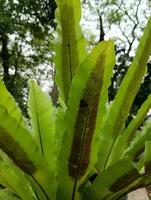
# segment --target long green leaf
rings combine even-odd
[[[0,192],[0,200],[22,200],[20,198],[14,195],[10,192],[8,191],[10,190],[5,189],[1,189]]]
[[[91,142],[95,127],[96,121],[97,110],[101,91],[104,73],[105,68],[114,65],[114,46],[112,41],[105,42],[105,41],[96,46],[85,60],[80,66],[76,73],[71,86],[70,97],[67,109],[65,121],[67,130],[63,138],[63,146],[60,157],[60,166],[61,170],[59,174],[60,176],[60,184],[61,190],[59,193],[59,197],[66,195],[61,198],[69,199],[74,197],[76,189],[78,179],[83,175],[89,163],[90,149]],[[70,185],[71,190],[72,194],[67,194],[64,188],[66,187],[65,180],[62,182],[63,178],[65,178],[65,174],[67,177],[67,184]],[[112,56],[113,60],[108,60]],[[67,176],[71,175],[72,179]]]
[[[115,57],[114,50],[114,46],[111,46],[109,51],[109,49],[108,48],[107,57],[109,57],[105,59],[108,59],[104,62],[106,62],[103,67],[102,83],[102,87],[100,91],[100,96],[98,108],[96,121],[96,125],[93,137],[91,148],[90,161],[89,168],[91,169],[94,164],[96,163],[97,159],[97,153],[99,149],[99,143],[100,133],[102,129],[104,121],[104,118],[107,112],[106,105],[107,103],[108,105],[108,89],[111,83],[111,78],[113,74],[113,68],[115,64]]]
[[[56,79],[57,85],[58,85],[61,92],[61,94],[66,103],[68,102],[69,97],[69,93],[71,82],[75,72],[79,65],[84,59],[86,56],[86,48],[85,50],[86,42],[81,32],[81,30],[79,24],[81,16],[80,3],[81,5],[80,0],[56,0],[57,6],[56,14],[57,24],[57,29],[58,35],[57,40],[55,46],[56,58],[55,56],[56,74]]]
[[[104,127],[100,137],[100,150],[98,155],[99,159],[97,163],[97,170],[102,171],[108,167],[111,153],[116,141],[118,137],[121,133],[122,132],[131,107],[138,90],[140,86],[141,82],[146,70],[146,65],[149,58],[149,56],[151,52],[151,18],[150,18],[139,45],[137,50],[136,55],[125,77],[124,78],[113,103],[106,117]]]
[[[62,142],[62,140],[65,130],[65,117],[66,107],[63,101],[63,105],[62,106],[62,102],[60,102],[60,106],[57,107],[56,112],[56,126],[55,124],[56,128],[56,143],[57,149],[56,158],[57,156],[57,159],[60,154]]]
[[[25,122],[24,121],[23,116],[17,104],[12,96],[8,91],[2,80],[0,80],[0,104],[4,106],[7,110],[10,115],[14,118],[23,126],[25,126]]]
[[[29,179],[32,186],[32,191],[33,189],[36,199],[37,200],[47,200],[48,198],[45,194],[41,188],[41,186],[39,185],[40,184],[35,181],[30,177],[27,178]],[[55,199],[57,198],[52,198]]]
[[[69,172],[72,177],[76,178],[82,176],[85,172],[89,164],[90,156],[90,148],[95,128],[98,108],[100,109],[102,114],[105,113],[105,104],[107,100],[107,91],[103,94],[104,90],[104,89],[103,85],[107,83],[104,81],[106,75],[105,72],[112,71],[115,62],[114,51],[114,46],[112,42],[106,42],[102,43],[102,48],[100,51],[100,56],[97,62],[95,67],[93,68],[84,90],[82,96],[80,100],[80,106],[77,117],[74,132],[74,136],[69,161]],[[101,103],[103,103],[99,105],[99,100],[101,96]],[[106,87],[106,91],[108,88],[109,87]],[[101,51],[102,49],[102,53],[101,55]]]
[[[147,173],[151,173],[151,141],[147,141],[145,144],[145,150],[144,157],[145,171]]]
[[[135,133],[140,125],[141,125],[148,112],[151,107],[151,96],[150,94],[144,103],[143,103],[136,116],[130,123],[127,128],[123,131],[122,135],[118,138],[111,155],[111,158],[110,163],[112,164],[114,162],[118,161],[125,149],[128,148],[129,145],[131,141],[135,135]]]
[[[145,142],[149,140],[151,140],[151,119],[150,119],[146,121],[144,126],[143,126],[142,130],[137,132],[136,136],[132,142],[131,141],[130,147],[126,149],[122,156],[125,157],[123,156],[128,156],[135,161],[137,161],[139,157],[143,152],[145,147]]]
[[[55,131],[55,112],[50,97],[42,91],[35,81],[30,81],[30,89],[28,103],[28,107],[29,115],[31,119],[32,131],[33,136],[35,139],[42,153],[50,165],[55,167],[56,161],[56,156],[57,148],[56,150]]]
[[[17,195],[23,200],[32,200],[34,199],[33,194],[34,194],[31,189],[30,186],[29,182],[25,177],[23,173],[22,173],[18,170],[11,164],[7,161],[1,158],[0,159],[0,177],[3,181],[5,187],[9,188],[13,193]]]
[[[34,140],[30,134],[27,129],[23,128],[15,119],[10,116],[4,106],[0,105],[0,148],[13,160],[15,164],[38,183],[46,197],[46,199],[55,199],[56,182],[55,181],[55,174],[51,171],[49,166],[39,150],[39,149]]]

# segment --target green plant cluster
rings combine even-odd
[[[56,16],[57,20],[57,28],[58,36],[55,43],[55,53],[56,81],[59,91],[58,107],[54,107],[50,97],[41,90],[35,81],[30,81],[29,88],[30,88],[28,100],[28,113],[30,117],[30,127],[28,127],[19,108],[1,80],[0,83],[0,182],[2,186],[0,193],[1,200],[92,200],[114,200],[135,189],[146,186],[151,184],[151,121],[149,118],[144,124],[144,120],[151,106],[151,95],[145,100],[138,112],[136,116],[127,127],[125,124],[134,100],[146,72],[146,67],[151,51],[151,17],[149,20],[137,50],[136,55],[123,80],[120,86],[116,96],[112,103],[108,103],[108,89],[111,83],[111,79],[115,62],[114,44],[112,40],[102,42],[92,49],[91,53],[87,53],[86,48],[87,43],[82,34],[79,24],[81,16],[80,4],[80,0],[74,0],[70,1],[62,0],[56,0],[57,6]],[[137,130],[143,122],[143,127]]]

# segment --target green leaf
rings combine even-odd
[[[47,194],[46,196],[45,193],[39,184],[40,183],[38,183],[32,179],[33,178],[28,177],[32,186],[32,188],[35,194],[36,198],[36,200],[48,200]],[[52,199],[57,199],[55,197]]]
[[[21,197],[22,200],[32,200],[34,199],[33,196],[34,193],[32,191],[30,187],[29,181],[25,178],[24,174],[22,173],[13,166],[13,164],[11,164],[7,161],[3,159],[0,156],[0,177],[3,181],[4,184],[2,185],[10,189],[12,192],[20,197]]]
[[[93,195],[94,198],[92,199],[97,200],[101,200],[105,199],[110,200],[115,198],[116,199],[125,193],[125,190],[129,191],[132,190],[132,187],[138,186],[139,182],[139,180],[137,181],[141,175],[138,172],[129,158],[125,158],[119,161],[115,164],[111,166],[106,170],[99,175],[97,177],[92,184],[92,186],[90,183],[86,186],[84,191],[83,192],[85,197],[83,198],[89,200],[90,200]],[[134,183],[134,184],[131,183],[135,182]]]
[[[81,32],[81,30],[79,24],[81,16],[80,1],[81,0],[71,0],[73,1],[65,0],[56,0],[57,6],[56,14],[57,24],[57,29],[58,35],[57,40],[55,46],[55,50],[56,54],[55,58],[56,74],[56,81],[59,88],[61,92],[61,94],[65,102],[67,103],[69,98],[69,93],[71,82],[73,78],[75,72],[79,65],[83,61],[86,56],[86,48],[85,50],[86,42]]]
[[[30,134],[28,130],[21,126],[15,119],[10,116],[4,106],[0,105],[0,148],[13,160],[15,164],[38,183],[46,197],[46,199],[53,198],[54,198],[55,194],[56,187],[55,174],[51,171],[49,166],[48,164],[42,155],[39,149],[34,140]]]
[[[115,64],[115,58],[114,45],[111,44],[110,48],[108,48],[107,53],[107,57],[104,66],[102,78],[102,86],[100,92],[100,96],[98,108],[97,113],[96,125],[94,133],[91,147],[90,164],[89,168],[91,169],[97,161],[97,153],[99,149],[99,143],[100,133],[103,127],[104,119],[105,116],[107,112],[106,104],[108,104],[108,89],[111,83],[111,78],[113,74],[113,68]]]
[[[8,91],[2,80],[0,80],[0,104],[4,106],[7,110],[9,114],[10,115],[18,121],[21,125],[25,127],[25,123],[23,117],[23,116],[17,104],[12,96]]]
[[[14,195],[6,189],[1,189],[0,192],[0,200],[20,200],[20,198],[18,198],[18,197]]]
[[[29,115],[31,119],[32,130],[32,134],[36,141],[42,153],[53,169],[54,166],[54,170],[55,172],[56,164],[56,151],[57,153],[55,134],[55,112],[50,97],[42,91],[35,81],[30,81],[30,89],[28,101],[28,109]]]
[[[150,173],[151,173],[151,141],[147,141],[145,144],[145,149],[144,158],[145,168],[145,172]]]
[[[60,177],[60,181],[61,187],[65,188],[65,182],[63,179],[66,175],[68,180],[67,181],[70,186],[73,197],[76,189],[77,181],[84,173],[89,163],[90,149],[91,142],[95,127],[96,121],[97,110],[99,103],[99,99],[102,87],[103,78],[105,69],[110,65],[113,67],[114,64],[114,46],[112,41],[105,42],[105,41],[99,44],[94,48],[90,54],[80,66],[75,75],[72,84],[70,92],[70,97],[67,108],[65,120],[67,129],[65,134],[63,138],[62,149],[60,157],[60,164],[61,172],[59,173]],[[71,197],[71,193],[69,197],[61,197],[66,199]],[[109,61],[111,54],[113,59]],[[74,180],[68,177],[70,175]],[[62,193],[58,195],[62,196]]]
[[[125,149],[128,148],[129,145],[131,141],[135,135],[136,132],[139,127],[142,123],[148,112],[151,107],[151,96],[150,94],[144,103],[143,103],[136,116],[130,123],[127,128],[123,131],[122,135],[118,138],[116,143],[112,151],[110,163],[111,165],[114,162],[118,161]]]
[[[111,75],[112,70],[115,63],[114,50],[114,44],[110,41],[108,42],[102,42],[99,54],[100,56],[96,62],[96,64],[92,70],[80,100],[79,110],[76,119],[74,130],[74,136],[69,161],[69,171],[70,175],[76,179],[76,176],[81,177],[85,172],[89,164],[90,156],[90,151],[92,139],[94,133],[96,122],[98,107],[99,109],[99,118],[101,120],[106,110],[105,105],[107,101],[107,93],[108,87],[104,84],[106,84],[105,79],[106,73],[110,72]],[[101,96],[100,105],[99,104],[99,100]],[[98,121],[99,124],[99,119]]]
[[[60,101],[60,106],[57,107],[56,112],[56,144],[57,148],[56,157],[57,157],[57,159],[60,154],[62,142],[62,140],[65,130],[65,117],[66,107],[67,106],[63,105],[62,104]]]
[[[143,153],[145,146],[145,142],[149,140],[151,140],[151,119],[150,119],[146,121],[144,126],[143,126],[142,130],[137,132],[136,136],[132,142],[131,141],[130,147],[126,149],[122,156],[125,157],[123,156],[128,156],[135,161],[137,161],[138,160],[140,155]]]
[[[125,125],[125,122],[128,116],[129,112],[141,83],[143,77],[146,71],[146,65],[149,58],[151,51],[151,18],[150,18],[139,45],[137,50],[136,55],[129,69],[122,82],[114,101],[111,106],[109,112],[108,112],[105,120],[105,124],[101,133],[100,144],[100,150],[98,154],[99,159],[97,163],[97,168],[100,172],[107,168],[109,164],[110,156],[117,139],[122,132]]]
[[[142,156],[143,160],[142,158],[139,162],[142,160],[142,163],[140,163],[140,167],[141,166],[143,162],[145,168],[145,172],[143,176],[142,177],[142,185],[147,186],[151,184],[151,152],[150,154],[151,150],[151,141],[147,141],[146,143],[145,141],[145,150],[143,158]]]

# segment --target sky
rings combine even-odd
[[[90,0],[90,2],[89,6],[83,6],[82,19],[81,21],[82,29],[85,35],[89,40],[93,38],[94,41],[97,42],[99,38],[99,23],[98,19],[97,9],[101,11],[102,13],[103,8],[102,1],[97,1],[100,3],[96,4],[96,0]],[[110,26],[107,24],[108,13],[115,12],[117,9],[117,7],[113,5],[112,6],[104,7],[104,11],[103,15],[104,25],[105,33],[106,31],[105,38],[106,40],[111,39],[115,40],[116,43],[121,43],[121,41],[126,42],[125,38],[123,34],[120,30],[118,25],[114,23]],[[148,17],[151,16],[151,1],[149,4],[149,0],[141,0],[141,2],[138,11],[138,15],[139,25],[135,33],[136,37],[140,38],[142,34],[142,30],[145,26],[147,22]],[[121,24],[121,28],[124,33],[129,37],[130,37],[132,31],[133,25],[133,23],[125,16],[122,17]],[[129,15],[133,18],[133,14],[137,8],[138,0],[125,0],[121,1],[126,4],[121,6],[127,9]],[[136,48],[138,44],[137,38],[134,42],[133,49],[137,49]],[[134,55],[134,52],[131,52],[132,56]]]

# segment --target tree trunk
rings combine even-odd
[[[2,42],[2,50],[1,55],[2,59],[3,73],[3,80],[7,88],[9,89],[9,82],[10,78],[9,73],[9,59],[8,44],[8,36],[4,34],[4,36],[3,34],[1,38]]]
[[[99,18],[100,28],[100,32],[99,41],[100,42],[104,40],[105,33],[104,31],[103,22],[102,15],[100,13]]]

